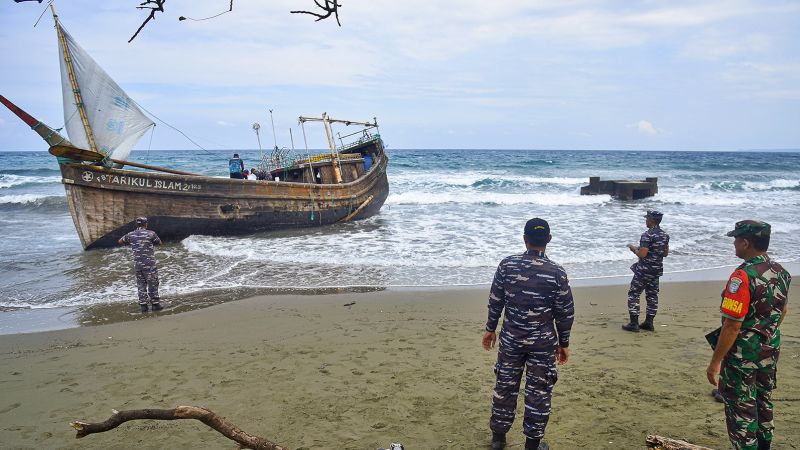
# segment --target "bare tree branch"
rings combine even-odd
[[[128,421],[142,419],[165,420],[193,419],[198,420],[232,440],[238,443],[240,448],[244,449],[265,450],[288,450],[288,449],[263,438],[247,434],[224,418],[205,408],[193,406],[179,406],[173,409],[144,409],[120,411],[114,411],[113,415],[104,422],[92,423],[77,421],[69,424],[77,430],[76,438],[81,438],[91,434],[109,431]]]
[[[295,10],[297,11],[289,11],[293,14],[309,14],[318,18],[314,21],[319,21],[327,18],[334,15],[339,26],[341,27],[341,23],[339,19],[338,12],[338,8],[341,7],[337,0],[325,0],[325,5],[321,4],[318,0],[314,0],[314,2],[318,7],[324,11],[324,14],[307,11]]]
[[[135,33],[129,40],[128,43],[135,39],[139,33],[150,20],[155,20],[155,12],[164,12],[164,4],[167,0],[146,0],[138,6],[137,9],[149,9],[151,10],[149,15]]]

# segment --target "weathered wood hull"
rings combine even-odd
[[[114,246],[119,238],[135,228],[135,217],[148,216],[150,226],[164,241],[177,241],[194,234],[209,235],[236,235],[279,229],[313,227],[369,217],[377,213],[388,196],[389,187],[386,172],[388,159],[381,150],[370,170],[353,181],[339,184],[320,184],[276,181],[256,181],[114,169],[77,163],[61,164],[61,171],[72,218],[84,249]]]

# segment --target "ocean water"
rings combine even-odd
[[[731,239],[723,236],[738,219],[757,218],[773,224],[771,255],[782,262],[800,261],[800,153],[465,150],[398,150],[388,149],[390,194],[379,215],[365,220],[321,228],[262,233],[241,237],[195,236],[157,248],[162,294],[167,301],[182,301],[216,295],[237,298],[276,289],[367,286],[445,286],[489,283],[500,258],[523,251],[522,229],[526,220],[537,215],[550,221],[553,237],[547,254],[565,267],[573,281],[627,275],[635,257],[625,248],[645,230],[643,215],[648,208],[666,213],[661,227],[671,235],[671,256],[665,260],[665,271],[678,274],[737,265]],[[83,251],[70,217],[55,157],[39,152],[0,152],[0,309],[41,308],[135,302],[136,292],[129,248]],[[131,160],[216,176],[226,176],[229,152],[165,151],[134,151]],[[659,176],[659,192],[655,197],[634,201],[618,201],[606,196],[580,196],[579,189],[592,175],[608,179],[635,179]],[[258,151],[240,152],[249,168],[258,160]]]

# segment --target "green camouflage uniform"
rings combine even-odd
[[[722,316],[728,319],[742,321],[742,325],[734,345],[722,361],[719,382],[719,391],[724,399],[728,435],[736,450],[758,450],[758,441],[771,442],[774,428],[771,392],[776,386],[776,369],[780,348],[780,332],[778,324],[787,301],[791,276],[781,265],[773,261],[765,254],[744,261],[737,269],[723,293]],[[744,282],[742,272],[747,276],[747,285],[740,286],[749,289],[749,303],[743,316],[726,314],[726,308],[731,308],[731,297],[735,296],[739,288],[738,282]]]

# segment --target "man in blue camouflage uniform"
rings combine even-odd
[[[496,450],[505,448],[506,435],[513,423],[523,369],[526,374],[523,432],[526,437],[526,450],[548,449],[547,444],[542,441],[550,413],[552,390],[557,380],[556,362],[563,365],[568,359],[569,334],[574,320],[574,303],[567,275],[563,268],[545,256],[545,249],[551,238],[549,225],[544,219],[534,218],[526,223],[524,230],[525,253],[507,257],[498,266],[491,289],[488,304],[488,318],[482,344],[487,351],[494,347],[497,337],[495,333],[501,314],[505,311],[495,372],[497,377],[493,398],[490,428],[493,434],[491,447]]]
[[[161,244],[161,240],[155,232],[147,229],[148,222],[146,217],[140,217],[136,219],[137,229],[124,236],[117,242],[121,245],[129,244],[132,248],[135,268],[139,303],[142,313],[148,312],[148,295],[154,312],[162,309],[158,292],[159,282],[153,246]]]
[[[669,236],[659,227],[664,214],[658,211],[651,210],[645,215],[647,230],[641,235],[639,246],[629,245],[628,248],[640,259],[630,267],[634,274],[628,294],[628,309],[631,321],[621,327],[626,331],[637,332],[641,329],[654,331],[654,318],[657,312],[659,287],[659,279],[663,274],[663,258],[669,255]],[[640,298],[642,291],[645,291],[646,303],[646,319],[641,325],[639,324]]]
[[[772,229],[768,223],[752,220],[745,220],[737,223],[727,236],[733,237],[736,256],[744,260],[731,275],[722,296],[721,306],[722,324],[707,372],[708,381],[719,388],[719,393],[724,401],[728,435],[735,450],[770,450],[774,428],[771,394],[776,385],[777,364],[781,345],[780,325],[787,314],[788,292],[791,280],[790,274],[767,254]]]

